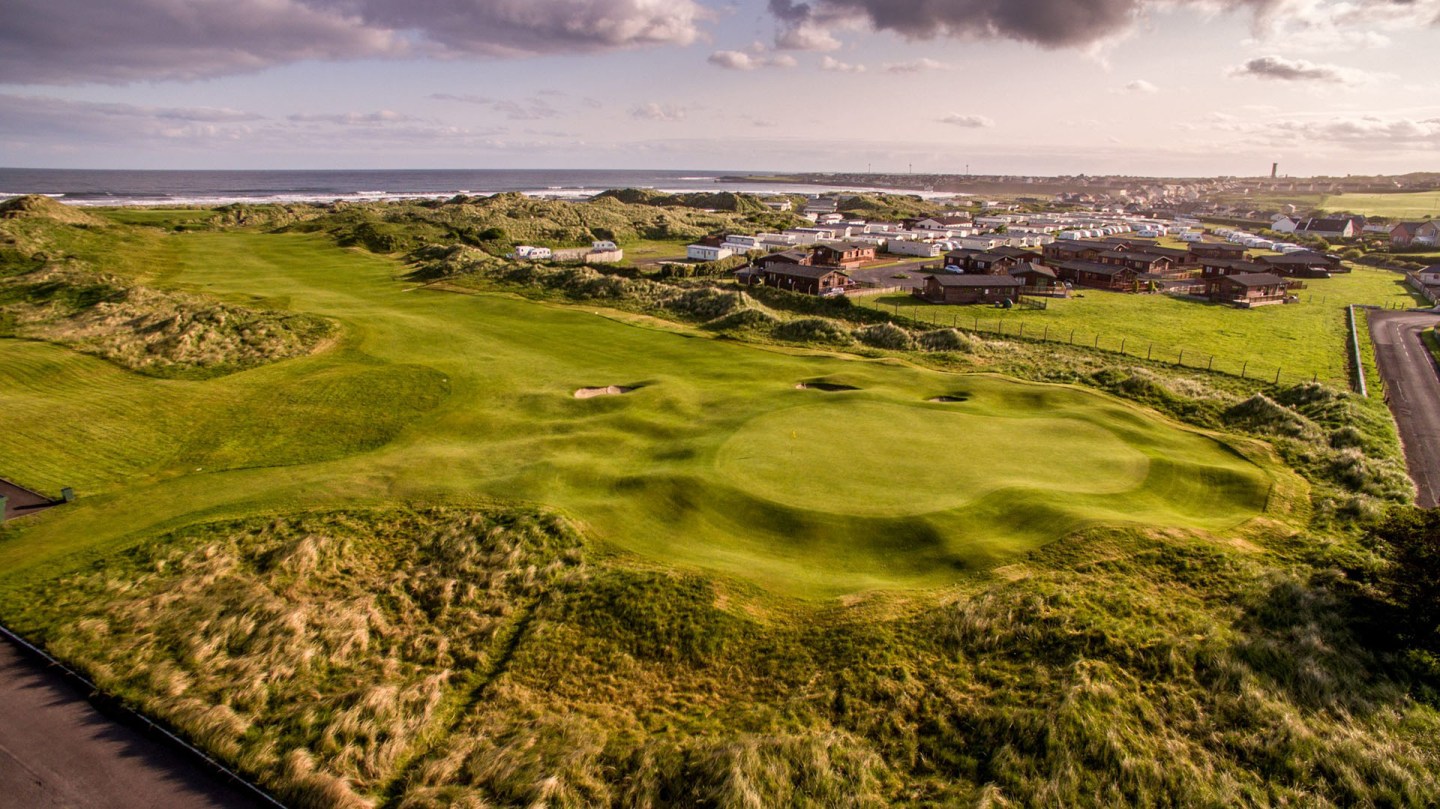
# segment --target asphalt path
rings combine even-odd
[[[6,639],[0,637],[0,806],[4,809],[170,809],[257,809],[261,805],[210,777],[180,752],[100,713],[55,670],[44,665]]]
[[[1378,367],[1384,383],[1386,400],[1397,422],[1410,474],[1417,487],[1417,504],[1428,509],[1440,505],[1440,367],[1422,339],[1421,332],[1440,323],[1440,312],[1372,311],[1369,316],[1370,330]]]

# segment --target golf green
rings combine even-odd
[[[1223,531],[1263,511],[1273,478],[1219,439],[1186,429],[1114,399],[1076,388],[927,371],[899,363],[780,351],[702,337],[590,308],[553,306],[502,295],[461,295],[422,290],[398,280],[399,264],[309,235],[173,234],[177,266],[163,268],[164,282],[239,302],[263,302],[334,318],[347,335],[333,350],[207,381],[152,380],[56,346],[0,339],[0,412],[7,413],[8,437],[0,446],[0,474],[47,492],[76,486],[80,501],[6,528],[0,549],[0,584],[32,567],[76,567],[164,530],[200,521],[354,505],[521,502],[557,510],[571,518],[595,544],[673,565],[712,570],[805,598],[869,589],[937,586],[1009,560],[1088,525],[1124,523]],[[578,400],[575,390],[613,386],[634,391]]]
[[[1149,459],[1103,427],[1080,419],[1003,416],[983,412],[968,402],[935,406],[885,404],[840,398],[836,401],[798,407],[763,415],[746,424],[723,445],[716,467],[749,493],[792,506],[863,515],[896,515],[926,513],[962,507],[990,492],[1009,487],[1029,487],[1061,493],[1116,493],[1135,488],[1145,480]]]

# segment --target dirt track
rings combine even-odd
[[[1421,331],[1440,322],[1440,315],[1432,312],[1416,312],[1374,311],[1369,316],[1371,337],[1375,347],[1377,365],[1385,384],[1385,396],[1398,425],[1410,475],[1417,487],[1417,504],[1430,509],[1440,504],[1440,367],[1421,339]]]
[[[255,809],[258,805],[207,776],[177,752],[100,713],[54,672],[21,651],[7,639],[0,638],[0,807],[91,809],[156,809],[160,807]]]

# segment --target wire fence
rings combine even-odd
[[[1086,330],[1081,327],[1041,322],[987,306],[958,307],[932,304],[918,300],[901,302],[870,299],[860,304],[893,314],[899,326],[904,320],[919,328],[953,328],[979,335],[1026,341],[1076,346],[1156,363],[1265,382],[1276,385],[1321,382],[1345,384],[1360,392],[1365,393],[1364,380],[1356,374],[1358,352],[1347,351],[1345,374],[1321,377],[1319,371],[1287,370],[1284,364],[1261,359],[1228,357],[1211,353],[1193,346],[1175,346],[1145,338],[1103,330]],[[1312,296],[1316,303],[1324,304],[1328,296]],[[1406,309],[1402,304],[1372,308]]]

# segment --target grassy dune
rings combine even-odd
[[[239,304],[291,309],[341,323],[343,337],[328,350],[202,381],[148,378],[52,344],[0,338],[1,473],[45,491],[75,485],[80,501],[0,528],[0,616],[298,806],[446,806],[1425,805],[1440,796],[1440,712],[1410,697],[1395,657],[1351,611],[1364,594],[1337,584],[1378,564],[1368,548],[1312,517],[1311,484],[1280,462],[1282,456],[1317,482],[1351,462],[1358,490],[1385,476],[1366,467],[1388,451],[1373,408],[1321,387],[1214,393],[1204,382],[1066,356],[1039,377],[1087,381],[1207,425],[1271,436],[1273,443],[1191,427],[1092,389],[930,369],[877,349],[862,357],[728,341],[642,315],[493,294],[454,294],[414,285],[396,262],[306,234],[152,231],[139,242],[169,257],[146,270],[121,239],[111,249],[151,282]],[[927,364],[1020,369],[1036,358],[1027,348],[961,340]],[[575,390],[610,385],[633,392],[581,400]]]

